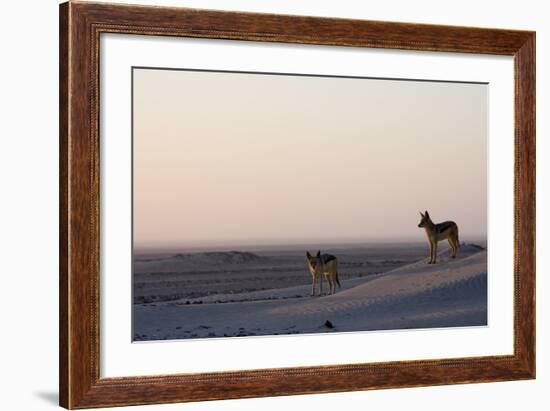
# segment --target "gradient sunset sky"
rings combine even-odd
[[[141,247],[317,243],[360,241],[425,241],[425,233],[418,228],[419,210],[429,210],[434,221],[455,220],[459,226],[461,239],[485,238],[487,230],[487,85],[374,79],[360,79],[143,69],[133,69],[133,140],[134,246]]]

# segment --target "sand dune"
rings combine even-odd
[[[135,259],[135,268],[140,271],[154,270],[159,272],[168,271],[173,271],[177,270],[183,266],[186,267],[200,265],[213,265],[242,264],[258,262],[265,262],[267,258],[250,252],[232,251],[224,251],[222,252],[181,253],[167,256],[153,257],[144,257]]]
[[[449,256],[447,251],[440,252],[438,264],[429,266],[425,259],[379,274],[342,281],[343,288],[335,294],[313,297],[309,296],[310,286],[306,285],[233,294],[215,294],[200,298],[150,304],[134,304],[134,340],[143,340],[306,333],[460,326],[475,326],[486,325],[487,318],[487,251],[478,246],[465,244],[460,250],[458,258],[453,260]]]

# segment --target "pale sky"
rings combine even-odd
[[[290,244],[306,242],[425,240],[424,231],[418,228],[419,210],[429,210],[434,221],[455,220],[462,239],[485,237],[487,221],[487,85],[369,79],[359,79],[141,69],[134,69],[134,239],[136,247],[191,246],[234,244]]]

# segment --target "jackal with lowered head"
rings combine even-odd
[[[417,227],[424,228],[427,236],[430,247],[430,259],[428,264],[436,264],[438,242],[447,239],[452,250],[451,257],[456,258],[458,248],[460,246],[459,242],[458,225],[453,221],[447,221],[436,224],[430,218],[428,211],[424,213],[420,212],[421,220]]]
[[[341,287],[338,276],[338,259],[334,255],[328,254],[322,254],[319,250],[315,256],[313,256],[307,250],[306,257],[308,268],[312,276],[312,287],[311,296],[315,295],[317,277],[320,277],[320,295],[322,295],[322,291],[323,277],[326,278],[329,284],[329,295],[335,293],[337,284],[340,289]]]

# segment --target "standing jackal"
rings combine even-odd
[[[436,224],[430,218],[428,211],[426,210],[424,214],[420,212],[421,220],[417,227],[425,228],[430,247],[430,260],[428,264],[436,264],[438,242],[447,239],[452,251],[451,257],[455,259],[459,245],[458,225],[452,221],[447,221]]]
[[[315,295],[317,277],[320,277],[320,295],[322,295],[322,291],[323,277],[326,277],[329,284],[329,294],[334,294],[336,289],[336,284],[340,289],[341,287],[338,276],[338,258],[329,254],[322,254],[319,250],[316,256],[312,256],[307,250],[306,254],[306,258],[309,270],[312,276],[312,287],[311,296]]]

